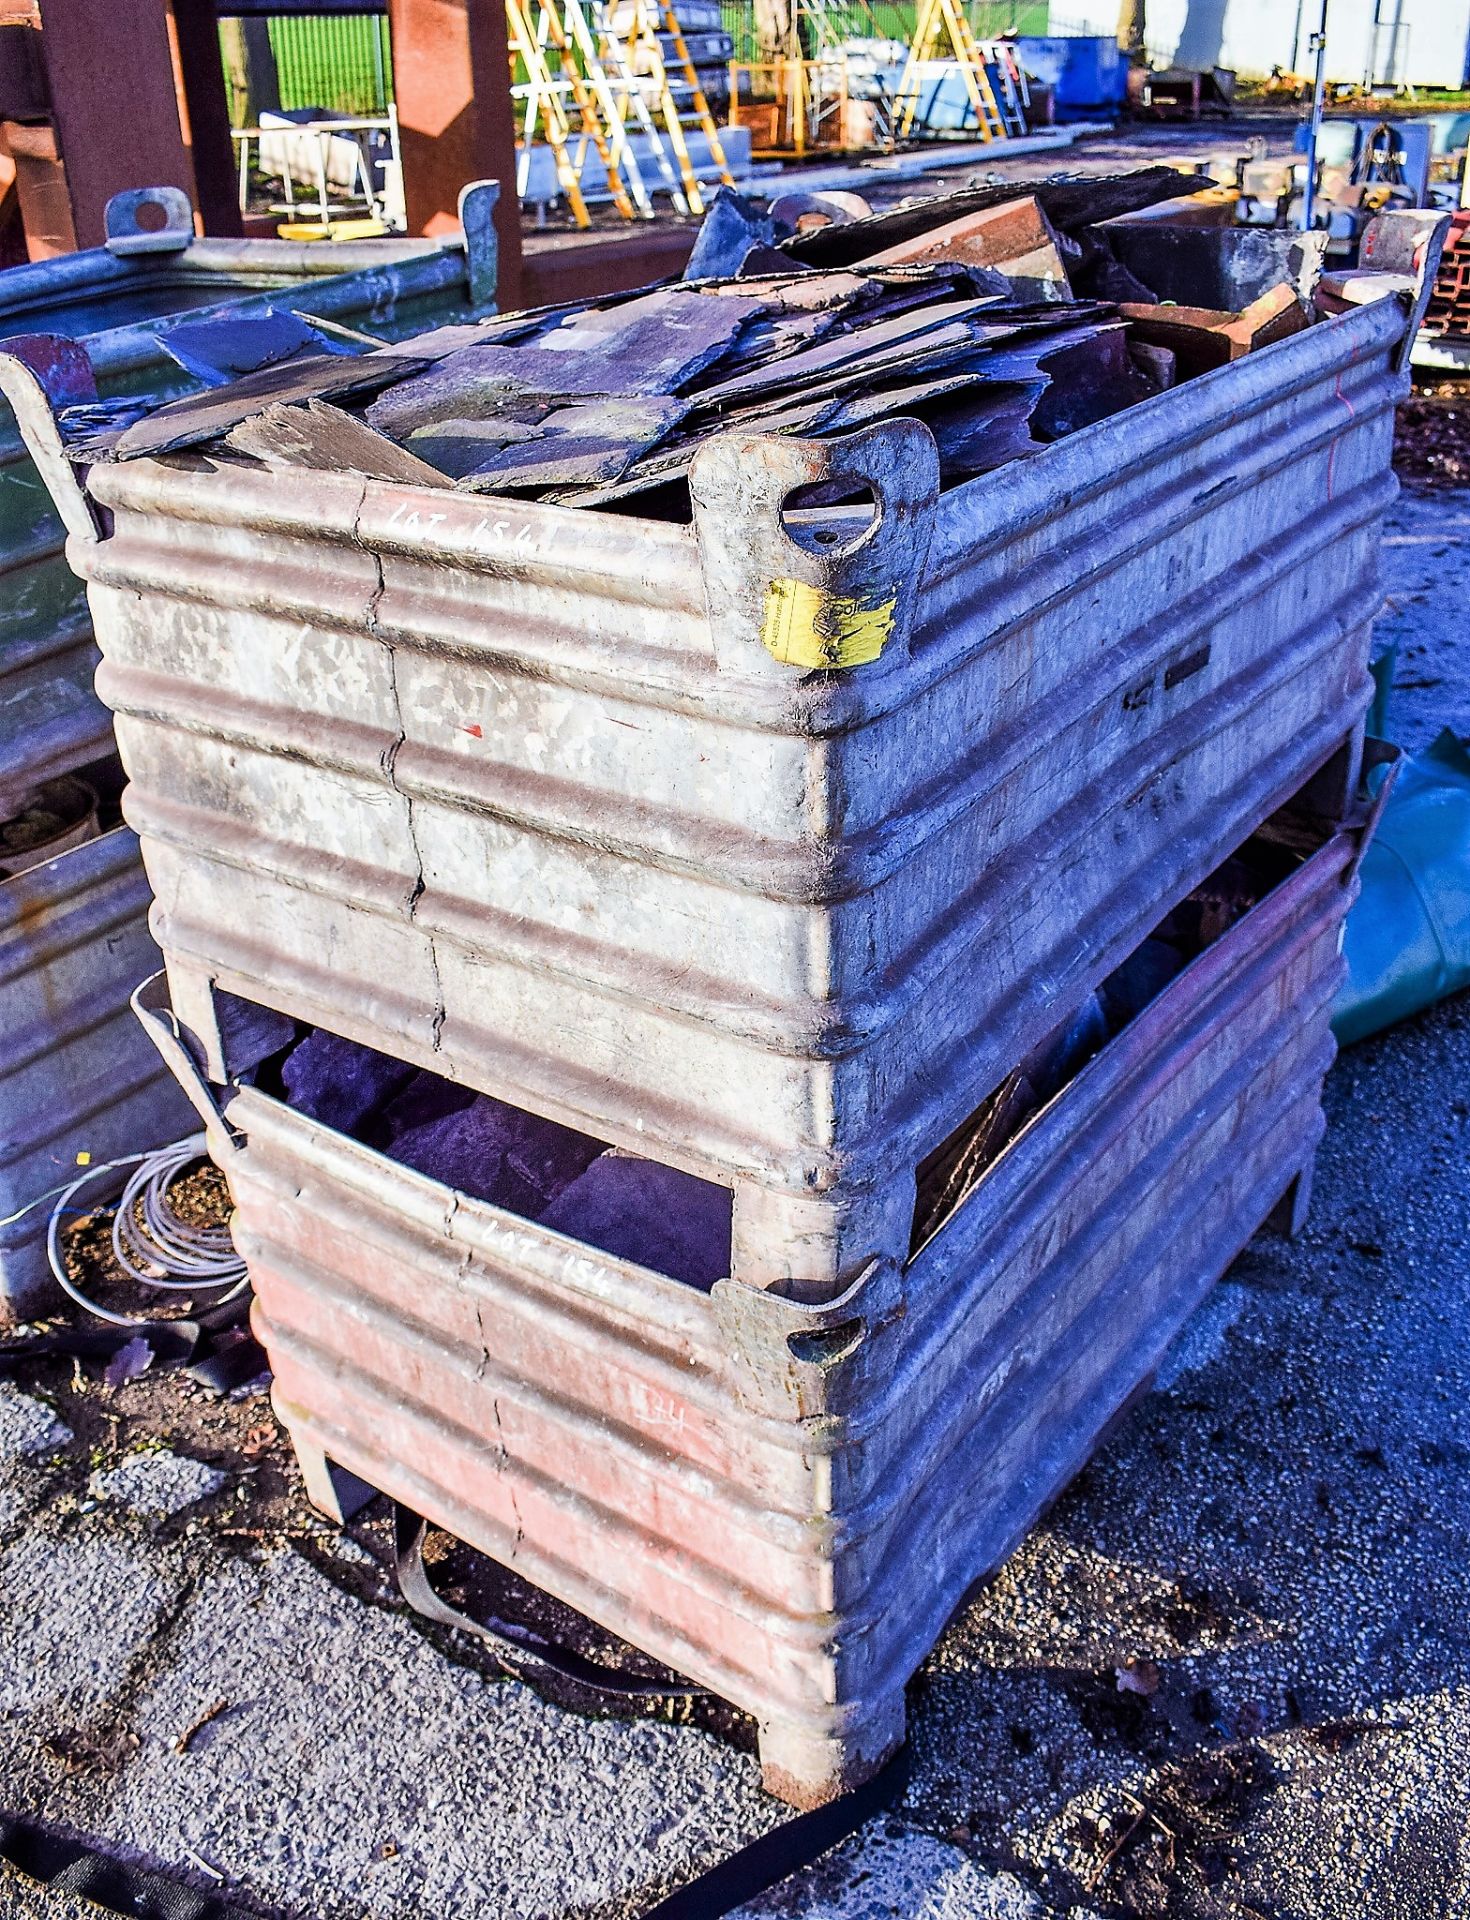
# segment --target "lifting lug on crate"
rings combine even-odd
[[[884,1362],[903,1311],[903,1273],[893,1260],[873,1261],[841,1297],[821,1304],[801,1303],[729,1278],[716,1282],[710,1298],[723,1338],[732,1384],[746,1407],[789,1421],[848,1413]]]
[[[500,197],[498,181],[475,181],[463,187],[459,195],[458,210],[464,237],[467,279],[471,308],[489,311],[494,306],[498,285],[498,244],[494,223],[494,213]]]
[[[890,665],[904,657],[928,553],[939,480],[938,454],[930,430],[917,420],[897,419],[829,440],[805,440],[765,434],[726,433],[702,446],[692,463],[690,486],[716,657],[722,671],[790,677],[792,670],[851,669],[883,659]],[[865,494],[867,502],[842,513],[843,505]]]
[[[119,256],[184,251],[195,241],[194,210],[187,194],[177,186],[160,186],[129,189],[115,194],[107,201],[104,216],[107,251]],[[147,208],[163,216],[159,224],[145,225],[142,216]]]

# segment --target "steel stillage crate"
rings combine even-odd
[[[77,1149],[84,1146],[97,1164],[191,1132],[193,1117],[187,1101],[138,1030],[129,1005],[130,994],[159,962],[146,924],[150,897],[134,834],[121,826],[16,877],[0,881],[0,1325],[44,1311],[60,1298],[46,1255],[47,1208],[33,1203],[76,1175]]]
[[[1331,830],[1324,841],[1142,1010],[1014,1140],[912,1260],[877,1262],[838,1299],[807,1304],[725,1277],[704,1292],[607,1255],[418,1174],[247,1086],[227,1093],[208,1085],[177,1035],[162,976],[139,993],[140,1012],[201,1110],[236,1205],[234,1232],[255,1286],[254,1328],[270,1352],[276,1397],[319,1505],[331,1506],[329,1461],[361,1477],[757,1717],[766,1784],[796,1804],[819,1801],[876,1768],[903,1733],[903,1687],[975,1580],[999,1565],[1092,1449],[1206,1291],[1274,1207],[1296,1217],[1319,1133],[1341,938],[1364,833]]]
[[[0,1223],[0,1324],[45,1309],[58,1297],[45,1254],[46,1196],[85,1149],[96,1160],[154,1147],[189,1129],[191,1112],[128,1012],[128,995],[160,962],[146,929],[149,894],[133,833],[120,830],[0,885]],[[109,245],[0,275],[0,335],[42,330],[83,339],[104,396],[173,396],[200,385],[159,344],[160,325],[170,318],[251,317],[279,305],[391,338],[490,309],[495,292],[494,187],[465,192],[465,240],[298,245],[274,241],[195,240],[188,200],[176,189],[138,190],[117,196],[107,210]],[[65,561],[65,530],[9,409],[0,401],[0,820],[16,810],[35,786],[113,753],[112,721],[93,689],[97,658],[83,586]],[[140,226],[151,204],[165,217],[156,231]]]
[[[734,1276],[811,1299],[838,1293],[872,1261],[906,1253],[916,1164],[1144,935],[1162,903],[1181,897],[1357,730],[1373,690],[1366,666],[1402,352],[1415,318],[1396,296],[1326,322],[940,495],[928,429],[899,419],[832,442],[725,435],[698,456],[693,526],[307,472],[258,474],[196,456],[98,466],[71,503],[71,559],[86,579],[104,658],[97,685],[114,712],[176,1011],[217,1083],[279,1043],[268,1020],[230,1028],[231,996],[305,1020],[734,1189]],[[782,505],[794,488],[836,480],[873,489],[873,524],[834,550],[788,532]],[[857,607],[887,641],[864,665],[816,671],[801,636]],[[3,373],[59,488],[72,485],[39,386],[14,365]],[[1352,751],[1335,763],[1343,793],[1356,777]]]
[[[497,191],[483,186],[467,190],[465,240],[386,240],[334,243],[196,239],[188,198],[177,188],[140,189],[117,195],[107,208],[108,245],[9,270],[0,277],[0,338],[42,332],[77,338],[85,343],[103,397],[174,397],[200,386],[158,343],[159,329],[170,319],[258,315],[278,306],[392,339],[493,308],[496,256],[490,217]],[[91,688],[96,659],[83,588],[64,560],[65,532],[8,407],[0,400],[0,819],[15,809],[10,802],[35,784],[112,751],[111,720]],[[151,230],[140,224],[151,207],[164,224]]]

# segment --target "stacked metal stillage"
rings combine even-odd
[[[93,838],[0,883],[0,1324],[42,1310],[56,1298],[45,1251],[47,1208],[38,1204],[88,1152],[93,1162],[154,1147],[191,1129],[193,1115],[130,1012],[129,995],[159,963],[147,926],[149,894],[134,834],[122,826],[95,833]],[[246,320],[281,308],[391,338],[489,309],[494,297],[493,189],[470,190],[468,242],[383,241],[306,246],[273,241],[196,241],[189,202],[177,188],[120,194],[107,208],[107,246],[8,272],[0,281],[0,335],[59,334],[82,339],[104,398],[177,395],[200,386],[158,343],[169,317]],[[118,787],[111,719],[92,687],[97,657],[83,586],[67,564],[63,523],[8,411],[0,415],[0,823],[21,812],[43,784],[80,771],[114,804]]]
[[[766,1782],[793,1803],[819,1802],[872,1771],[902,1736],[905,1683],[973,1581],[995,1567],[1080,1464],[1209,1287],[1267,1215],[1298,1216],[1317,1144],[1341,931],[1366,826],[1358,798],[1376,558],[1410,312],[1391,296],[1177,388],[995,473],[940,493],[928,429],[899,419],[832,442],[725,436],[697,456],[692,526],[324,474],[142,459],[91,469],[95,522],[71,546],[89,587],[168,973],[139,1005],[203,1114],[232,1189],[281,1411],[319,1503],[340,1464],[757,1717]],[[710,1183],[731,1205],[729,1262],[707,1291],[608,1254],[417,1174],[248,1083],[304,1020]],[[1029,1122],[937,1232],[912,1250],[917,1167],[1189,892],[1270,819],[1298,862]],[[782,520],[794,488],[870,487],[878,509],[868,529],[813,552]],[[853,616],[874,640],[862,665],[808,672],[797,631]]]

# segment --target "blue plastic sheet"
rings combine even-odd
[[[1405,761],[1360,869],[1362,891],[1347,920],[1344,945],[1349,974],[1334,1017],[1334,1032],[1343,1046],[1373,1034],[1470,985],[1470,752],[1454,733],[1446,729],[1426,751]]]

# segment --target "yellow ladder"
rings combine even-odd
[[[532,26],[524,0],[505,0],[510,57],[512,97],[524,103],[524,119],[518,165],[518,196],[525,196],[538,120],[544,129],[546,144],[551,148],[557,180],[579,227],[588,228],[592,223],[580,188],[578,168],[573,165],[567,149],[571,128],[562,97],[567,87],[552,75],[541,41]],[[524,84],[514,79],[518,59],[528,75]]]
[[[597,108],[596,100],[578,65],[575,53],[554,0],[539,0],[538,40],[542,35],[557,52],[565,81],[580,114],[583,139],[591,141],[603,163],[614,204],[624,218],[631,220],[637,217],[634,205],[623,180],[619,154],[615,152]]]
[[[646,142],[649,156],[676,209],[683,214],[692,211],[680,175],[676,172],[648,104],[643,81],[634,70],[626,38],[616,25],[610,0],[587,0],[590,13],[590,30],[596,35],[599,57],[617,94],[619,119],[625,127],[631,119]],[[570,11],[580,0],[564,0]]]
[[[591,224],[580,182],[590,142],[601,158],[614,204],[625,219],[638,217],[621,173],[627,156],[620,126],[616,146],[609,139],[593,91],[583,75],[564,24],[552,0],[537,0],[535,18],[531,12],[531,0],[505,0],[513,82],[515,61],[519,58],[528,75],[526,85],[512,84],[511,92],[526,103],[523,144],[520,157],[518,191],[525,192],[538,118],[544,126],[546,143],[552,150],[557,179],[580,228]],[[580,118],[578,157],[574,163],[569,150],[573,128],[564,97],[569,95]],[[558,78],[549,55],[557,55]],[[599,71],[600,83],[605,91],[607,77]]]
[[[962,0],[921,0],[914,35],[895,98],[895,125],[901,138],[910,135],[923,90],[922,65],[938,57],[941,43],[947,40],[951,55],[962,72],[982,141],[1007,138],[1008,129],[992,84],[982,51],[972,30]]]
[[[689,152],[685,130],[696,124],[705,136],[713,166],[725,183],[734,185],[716,125],[703,92],[672,0],[622,0],[622,4],[609,8],[609,20],[623,36],[636,71],[644,78],[674,154],[690,211],[701,214],[706,207]],[[668,36],[682,81],[672,79],[661,36]],[[686,90],[687,102],[682,108],[674,90],[677,83]]]
[[[728,166],[715,122],[698,78],[698,74],[689,52],[674,0],[660,0],[659,9],[663,30],[671,38],[677,58],[690,91],[690,107],[696,121],[706,137],[712,162],[724,183],[733,187],[736,183]]]
[[[636,155],[627,140],[627,115],[630,107],[642,109],[641,121],[649,120],[633,76],[618,57],[620,49],[607,44],[584,13],[580,0],[562,0],[564,34],[582,63],[586,83],[609,137],[607,143],[619,174],[625,176],[628,191],[641,217],[655,218],[655,212]]]

